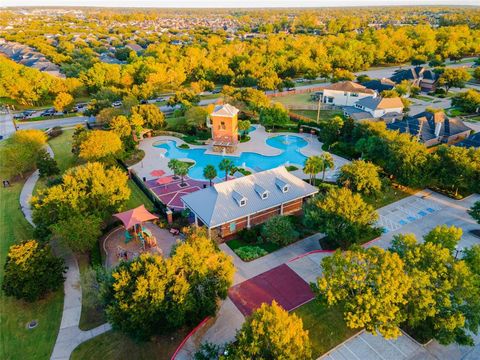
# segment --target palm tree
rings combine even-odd
[[[179,185],[184,185],[184,175],[185,177],[188,173],[188,172],[190,165],[187,163],[179,161],[179,163],[176,169],[176,174],[180,176],[181,176],[181,184]]]
[[[334,161],[332,155],[328,152],[324,152],[320,157],[321,160],[323,164],[322,167],[323,173],[322,177],[322,181],[324,181],[326,169],[332,169],[334,166]]]
[[[305,174],[309,174],[310,176],[310,185],[316,178],[316,174],[323,170],[322,169],[323,164],[322,159],[318,156],[311,156],[305,160],[305,162],[303,170]]]
[[[181,162],[177,159],[171,159],[168,163],[168,168],[173,172],[176,177],[177,174],[177,170]]]
[[[228,179],[228,173],[233,167],[234,166],[232,161],[230,159],[226,158],[223,158],[219,165],[219,168],[221,171],[225,171],[225,181],[229,180]]]
[[[217,173],[216,168],[212,165],[209,164],[208,166],[207,164],[203,170],[203,176],[210,181],[210,186],[212,186],[212,180],[217,177]]]

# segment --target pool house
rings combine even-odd
[[[310,197],[317,193],[318,189],[288,172],[284,166],[275,168],[232,180],[216,184],[210,187],[185,195],[181,199],[185,207],[192,212],[197,226],[205,226],[210,236],[223,240],[230,238],[239,231],[262,223],[275,215],[291,215],[301,213],[303,203]]]

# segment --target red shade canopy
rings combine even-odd
[[[169,183],[173,180],[169,177],[163,177],[165,178],[161,178],[156,181],[156,183],[160,185],[164,185]]]
[[[151,213],[142,205],[138,207],[121,213],[114,214],[115,217],[121,220],[126,229],[128,229],[136,225],[146,221],[157,219],[158,217]]]
[[[160,169],[158,169],[156,170],[151,171],[151,176],[158,177],[160,177],[164,175],[165,173],[166,172]]]

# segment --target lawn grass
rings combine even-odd
[[[131,190],[131,195],[129,199],[126,204],[125,208],[128,210],[139,206],[143,204],[148,210],[152,211],[154,210],[154,206],[152,202],[150,200],[140,189],[135,183],[132,179],[128,180],[128,185]]]
[[[320,116],[319,120],[322,121],[327,121],[331,120],[334,116],[339,116],[343,118],[343,112],[338,110],[321,110],[320,112]],[[304,116],[316,121],[317,117],[317,110],[293,110],[292,112],[299,115]]]
[[[417,190],[407,189],[403,190],[399,188],[396,188],[392,186],[385,185],[383,186],[380,194],[376,195],[371,194],[367,195],[362,195],[364,201],[371,205],[376,209],[378,209],[385,206],[400,200],[414,194]]]
[[[295,106],[306,105],[316,105],[317,103],[316,101],[312,101],[311,98],[311,93],[305,93],[303,94],[295,94],[283,96],[276,97],[272,98],[273,103],[274,102],[279,102],[286,106],[287,107],[291,105]]]
[[[309,336],[312,348],[312,357],[317,358],[357,333],[359,329],[352,329],[348,328],[344,320],[342,310],[340,306],[329,307],[318,300],[315,299],[293,311],[293,313],[302,319],[304,329],[309,330]]]
[[[55,156],[56,161],[61,173],[75,165],[76,160],[72,152],[72,137],[75,130],[73,128],[68,130],[64,130],[61,135],[50,140],[49,144],[53,151]]]
[[[422,95],[418,95],[414,96],[415,99],[424,100],[422,101],[430,102],[435,99],[431,98],[433,97],[430,97]]]
[[[127,336],[119,332],[113,330],[98,336],[78,346],[73,352],[70,359],[75,360],[101,359],[105,360],[148,359],[170,360],[177,347],[189,332],[189,328],[183,328],[179,330],[166,335],[155,337],[152,341],[146,342],[135,342]]]
[[[185,117],[181,116],[182,117],[177,117],[169,116],[165,118],[165,120],[167,124],[167,130],[175,131],[176,128],[177,130],[178,124],[179,124],[185,121]]]
[[[68,169],[76,165],[76,161],[75,157],[71,151],[74,129],[69,129],[71,130],[66,130],[60,135],[48,141],[48,143],[52,149],[54,153],[54,157],[60,170],[60,174],[62,174]],[[39,190],[46,188],[46,179],[39,179],[35,185],[33,193],[37,194]]]
[[[28,303],[6,296],[0,291],[0,359],[48,359],[53,348],[60,324],[63,305],[63,288],[56,292],[51,294],[44,299],[33,303]],[[9,248],[12,244],[33,238],[33,228],[25,219],[19,205],[19,196],[24,182],[20,181],[7,188],[0,188],[0,278],[3,278],[5,260]],[[35,329],[27,330],[25,325],[32,320],[38,320],[38,325]]]

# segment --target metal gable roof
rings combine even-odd
[[[272,169],[217,184],[211,187],[194,192],[183,196],[182,201],[189,208],[210,228],[219,226],[223,224],[282,204],[296,199],[312,195],[318,192],[317,188],[307,183],[288,172],[284,166]],[[235,192],[240,194],[247,199],[246,204],[241,207],[234,197]],[[257,191],[260,187],[269,193],[266,198],[262,198]],[[290,185],[288,191],[283,192],[278,184]]]

